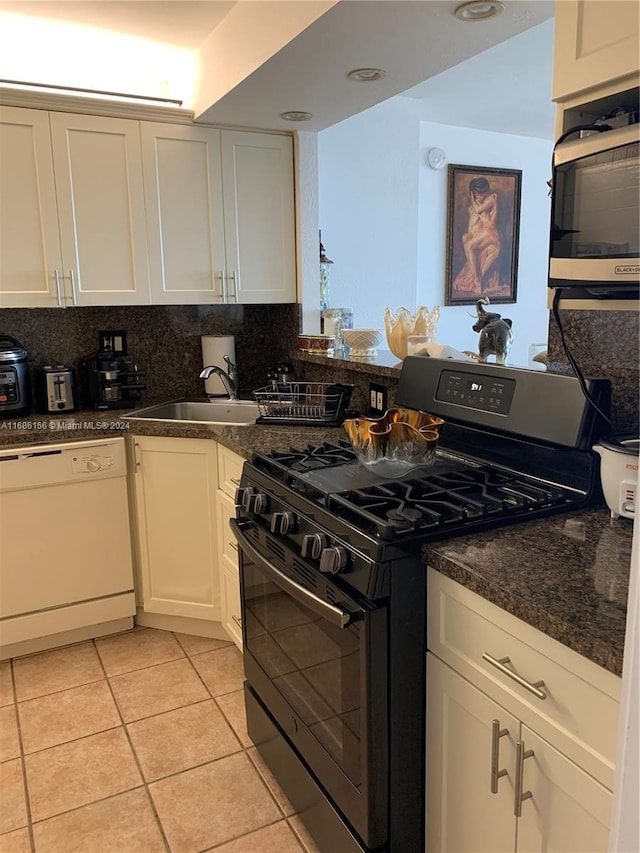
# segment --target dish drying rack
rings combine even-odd
[[[352,394],[353,386],[344,384],[297,381],[290,383],[273,384],[252,392],[258,405],[260,413],[259,423],[320,424],[341,424]]]

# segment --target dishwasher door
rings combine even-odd
[[[107,439],[9,448],[0,451],[0,646],[135,615],[124,438]]]

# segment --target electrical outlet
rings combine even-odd
[[[374,383],[369,383],[369,414],[375,416],[384,414],[387,408],[387,390],[385,386]]]

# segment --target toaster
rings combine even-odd
[[[38,369],[36,376],[36,394],[39,410],[44,413],[55,414],[75,411],[77,407],[77,396],[75,374],[72,368],[61,365],[46,365]]]

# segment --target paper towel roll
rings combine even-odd
[[[233,335],[202,335],[201,339],[203,367],[214,365],[227,371],[228,367],[224,359],[226,355],[235,365],[235,340]],[[214,374],[204,382],[206,394],[211,395],[227,396],[227,392],[219,376]]]

